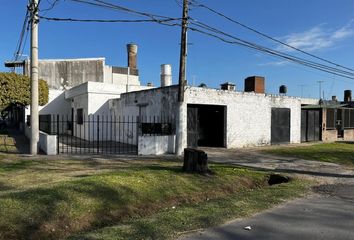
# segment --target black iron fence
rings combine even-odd
[[[59,115],[40,115],[39,122],[39,126],[40,130],[52,135],[57,135],[58,144],[57,145],[57,154],[138,154],[138,144],[139,136],[147,136],[169,135],[174,134],[174,119],[170,118],[153,117],[121,116],[111,116],[91,115],[86,117],[76,115],[75,117]]]

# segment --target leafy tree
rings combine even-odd
[[[21,105],[30,105],[30,81],[29,77],[22,75],[14,73],[6,73],[0,72],[0,111],[2,111],[6,108],[12,104]],[[48,101],[48,96],[49,92],[47,83],[43,80],[39,80],[39,105],[45,105]]]

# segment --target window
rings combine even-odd
[[[331,109],[329,107],[326,111],[326,128],[329,129],[335,129],[336,125],[335,127],[336,119],[336,113],[335,109]]]
[[[84,109],[80,108],[78,109],[77,110],[77,114],[76,118],[77,124],[82,125],[83,123],[83,110]]]
[[[354,128],[354,109],[345,109],[344,114],[344,128]]]

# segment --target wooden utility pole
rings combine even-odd
[[[39,131],[38,100],[38,25],[39,21],[38,16],[38,0],[32,0],[30,4],[31,18],[31,62],[30,60],[31,66],[31,72],[30,76],[31,80],[31,102],[30,106],[31,122],[31,128],[30,149],[30,153],[35,156],[38,152]]]
[[[181,40],[180,59],[179,74],[178,97],[178,103],[176,125],[176,138],[175,151],[176,155],[180,155],[183,150],[183,140],[185,133],[185,129],[184,125],[186,117],[183,116],[185,111],[183,109],[184,96],[184,92],[186,80],[186,68],[187,46],[187,36],[188,14],[188,0],[183,0],[182,26],[181,33]]]

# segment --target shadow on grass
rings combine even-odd
[[[111,225],[114,222],[128,217],[134,213],[135,209],[130,208],[132,202],[134,202],[138,195],[135,191],[128,187],[122,186],[115,188],[102,183],[82,180],[48,189],[43,188],[7,194],[2,196],[0,201],[0,205],[3,210],[0,222],[0,239],[59,239],[64,238],[78,231]],[[10,202],[14,206],[7,206]]]

